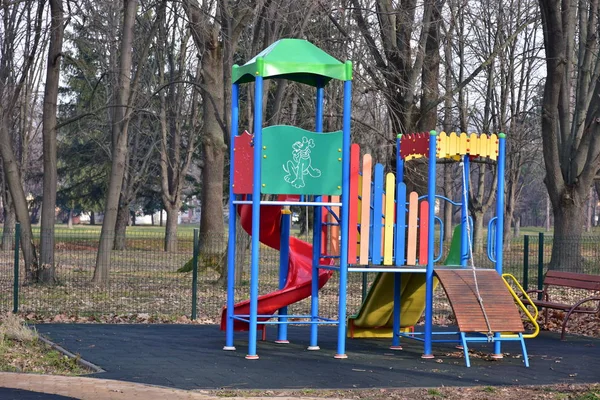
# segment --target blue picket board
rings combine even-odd
[[[405,265],[405,246],[406,242],[405,238],[406,232],[406,186],[404,182],[398,183],[396,188],[397,192],[396,197],[396,228],[394,249],[395,259],[395,265]]]
[[[372,263],[375,265],[380,265],[382,261],[381,242],[382,244],[382,231],[383,225],[382,221],[383,215],[383,205],[382,198],[384,191],[384,166],[381,164],[376,164],[375,168],[374,179],[373,208],[373,212],[374,216],[372,226]]]

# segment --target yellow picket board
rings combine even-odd
[[[452,157],[457,154],[457,139],[458,141],[457,135],[455,132],[451,132],[448,138],[448,157]]]
[[[386,176],[386,182],[385,211],[384,234],[384,249],[383,253],[384,257],[383,265],[392,265],[393,263],[394,225],[395,203],[395,175],[389,172]]]
[[[480,140],[479,136],[475,133],[471,133],[469,137],[469,149],[468,153],[471,155],[476,156],[480,155]]]
[[[464,155],[468,153],[467,148],[469,147],[468,136],[466,133],[462,132],[459,137],[459,153],[460,155]]]
[[[385,233],[385,215],[383,215],[381,219],[381,237],[380,250],[380,254],[384,253]],[[385,211],[386,199],[386,195],[384,192],[382,195],[382,211]]]
[[[370,217],[371,191],[372,169],[372,156],[368,154],[363,155],[362,176],[362,192],[361,215],[361,235],[359,264],[363,265],[367,265],[369,261],[368,258],[369,253],[370,231]]]
[[[411,192],[409,196],[408,217],[407,239],[406,256],[406,265],[416,265],[417,249],[417,237],[418,215],[418,194],[415,192]]]
[[[490,143],[489,139],[487,135],[482,133],[481,135],[480,133],[480,148],[481,146],[480,155],[482,157],[489,157],[490,153]]]
[[[446,133],[445,132],[441,132],[438,136],[437,143],[437,158],[446,158],[448,154],[448,137]]]
[[[496,134],[491,134],[489,137],[489,158],[493,160],[497,160],[498,156],[499,148],[499,140]]]

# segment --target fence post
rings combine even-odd
[[[198,268],[198,263],[199,241],[198,243],[199,235],[199,229],[193,229],[193,255],[192,264],[193,268],[192,273],[192,302],[191,319],[194,320],[197,318],[197,290]]]
[[[20,225],[18,222],[15,226],[14,255],[14,269],[13,276],[14,274],[13,289],[13,313],[17,314],[19,307],[19,258],[20,236]]]
[[[367,295],[367,291],[368,281],[367,272],[363,272],[362,275],[362,295],[361,304],[364,303],[365,299]]]
[[[525,290],[528,290],[528,285],[529,263],[529,235],[525,235],[524,238],[524,248],[523,269],[523,278],[522,285]]]
[[[538,300],[542,300],[542,295],[541,291],[543,288],[544,261],[544,233],[540,231],[539,235],[538,254],[538,264],[537,289],[541,292],[538,292]]]

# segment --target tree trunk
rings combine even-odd
[[[68,229],[73,229],[73,209],[69,209],[68,218],[68,220],[67,225]]]
[[[167,219],[166,224],[166,228],[164,248],[165,252],[176,252],[178,249],[177,235],[178,223],[178,211],[179,207],[172,207],[166,206]]]
[[[14,243],[16,221],[16,217],[12,203],[12,199],[10,198],[10,194],[4,191],[5,200],[3,201],[4,205],[4,215],[3,232],[2,239],[1,250],[5,251],[13,249]]]
[[[581,254],[581,243],[585,214],[581,212],[582,205],[572,203],[568,204],[563,203],[562,207],[560,207],[554,210],[554,220],[555,232],[553,240],[552,253],[551,261],[549,265],[549,269],[561,270],[573,272],[582,272],[583,264],[583,258]],[[560,234],[560,232],[568,232],[568,234]]]
[[[206,53],[203,60],[203,76],[204,84],[210,91],[204,100],[204,127],[202,147],[203,147],[204,165],[202,172],[202,211],[200,227],[200,238],[209,238],[213,241],[224,236],[225,232],[223,214],[224,161],[226,148],[223,131],[218,121],[213,101],[217,105],[216,109],[222,109],[223,99],[223,83],[220,66],[220,60],[217,56],[218,50]],[[200,244],[202,252],[203,246],[203,240]]]
[[[23,253],[26,280],[32,282],[37,278],[38,262],[36,249],[33,242],[32,228],[25,193],[23,188],[19,169],[12,146],[12,142],[7,124],[7,120],[2,118],[0,129],[0,156],[2,159],[5,179],[11,196],[15,211],[16,219],[21,225],[21,246]]]
[[[484,217],[485,213],[479,210],[472,210],[472,216],[473,220],[472,233],[473,237],[472,248],[473,254],[482,254],[484,247],[484,231],[483,227]],[[497,232],[498,235],[502,233]]]
[[[126,229],[128,225],[129,221],[129,205],[127,204],[125,205],[121,205],[118,210],[116,223],[115,224],[115,231],[113,249],[116,250],[126,250]]]
[[[96,224],[95,217],[95,213],[96,212],[92,211],[90,213],[90,225],[94,225]]]
[[[93,282],[103,284],[108,282],[109,276],[111,253],[114,243],[114,230],[116,225],[120,194],[122,186],[125,166],[127,159],[128,127],[130,115],[130,111],[125,109],[130,100],[133,35],[137,4],[137,0],[124,0],[124,7],[123,32],[122,36],[119,66],[119,85],[114,118],[112,122],[113,148],[111,170],[104,213],[104,217],[96,261]]]
[[[43,111],[42,133],[43,141],[43,198],[41,216],[40,261],[40,273],[37,280],[44,283],[54,282],[55,278],[54,252],[55,248],[54,232],[57,182],[57,133],[56,129],[57,119],[57,104],[60,70],[60,59],[62,48],[64,29],[62,0],[50,0],[51,19],[50,34],[51,32],[48,54]],[[72,210],[69,215],[72,217]]]

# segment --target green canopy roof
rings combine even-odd
[[[352,79],[352,67],[350,62],[342,63],[308,41],[300,39],[281,39],[272,44],[242,66],[234,65],[232,73],[232,83],[245,83],[254,81],[255,76],[261,76],[266,79],[271,78],[278,78],[287,79],[317,87],[319,80],[324,85],[332,79],[344,81]]]

